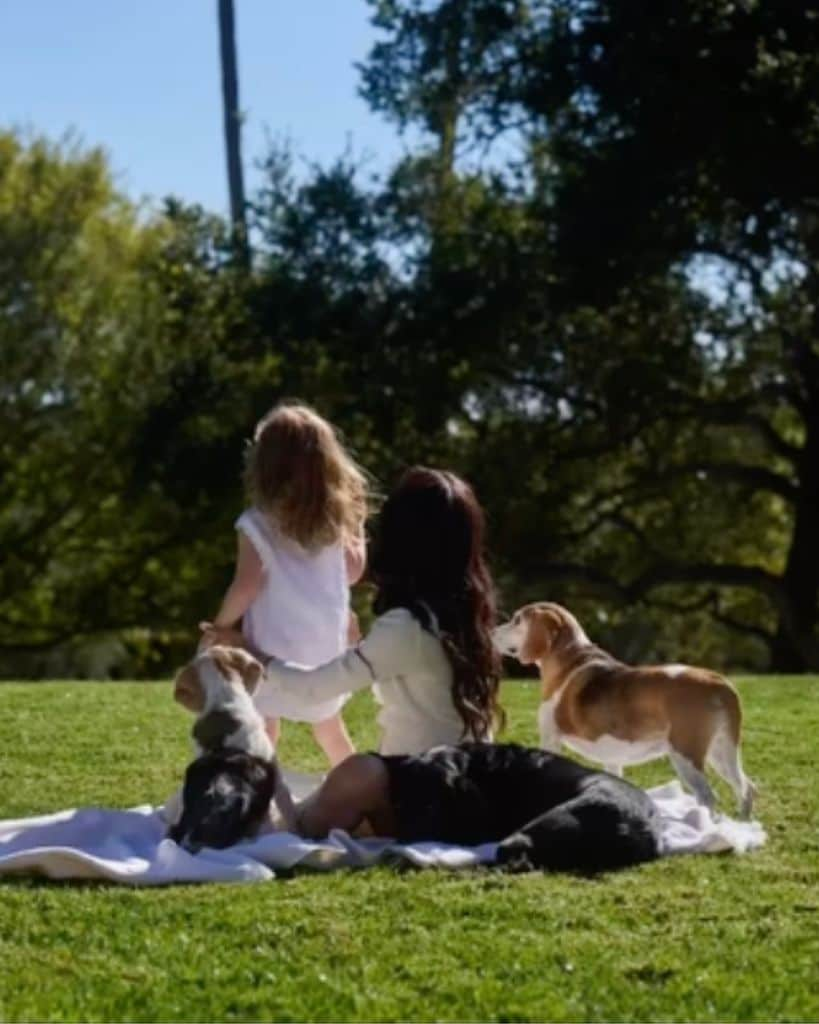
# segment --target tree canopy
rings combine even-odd
[[[360,68],[362,96],[408,135],[409,153],[381,178],[366,177],[351,156],[300,173],[287,150],[276,146],[263,158],[264,181],[248,208],[253,264],[236,266],[225,221],[172,199],[159,215],[145,216],[117,193],[100,154],[7,134],[0,137],[0,344],[3,354],[0,536],[3,548],[0,648],[48,650],[74,636],[147,631],[146,648],[160,659],[212,608],[229,572],[243,446],[256,418],[279,397],[298,395],[334,421],[384,489],[409,462],[444,463],[472,479],[490,516],[490,544],[505,607],[546,596],[573,604],[598,639],[626,657],[800,670],[819,667],[819,123],[819,6],[707,0],[612,5],[588,0],[370,0],[379,39]]]

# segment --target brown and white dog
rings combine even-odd
[[[177,674],[174,685],[174,699],[197,716],[192,732],[196,761],[210,757],[213,773],[241,775],[243,765],[233,756],[238,753],[249,759],[244,775],[246,781],[256,777],[250,761],[270,767],[262,775],[273,776],[273,799],[287,830],[296,831],[296,815],[290,792],[276,764],[274,747],[265,729],[264,720],[254,705],[252,697],[263,676],[263,666],[246,651],[239,648],[215,645],[203,650]],[[179,824],[185,809],[184,789],[173,796],[164,809],[164,817],[173,827]],[[206,777],[200,770],[196,776],[210,798]],[[217,761],[220,756],[229,760],[231,769]],[[223,777],[218,786],[225,788]]]
[[[732,787],[743,815],[750,816],[756,788],[743,772],[740,753],[741,709],[738,694],[728,680],[713,671],[682,665],[631,667],[616,660],[589,640],[576,618],[561,605],[546,602],[527,605],[516,612],[510,621],[496,628],[492,637],[498,651],[523,663],[539,665],[543,692],[538,718],[542,748],[557,752],[561,743],[585,757],[603,764],[612,773],[621,777],[624,767],[668,756],[679,777],[703,804],[713,809],[716,799],[704,773],[706,762]]]

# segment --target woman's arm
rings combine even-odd
[[[238,623],[260,591],[263,582],[265,570],[262,561],[250,540],[243,532],[238,532],[238,543],[237,562],[233,580],[228,589],[213,623],[216,627],[232,627]]]
[[[369,687],[376,681],[383,682],[398,674],[409,674],[416,668],[419,625],[405,609],[395,609],[376,620],[367,636],[359,644],[332,661],[313,669],[303,669],[274,659],[267,661],[267,678],[271,686],[283,693],[295,695],[308,703],[319,703],[340,695]]]

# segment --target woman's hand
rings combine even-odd
[[[258,656],[248,643],[241,631],[233,627],[218,626],[211,622],[203,621],[198,624],[201,634],[198,650],[202,651],[216,645],[243,648],[256,657]]]

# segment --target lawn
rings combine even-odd
[[[799,1020],[819,1018],[819,805],[815,749],[819,730],[819,678],[763,678],[740,680],[746,708],[745,765],[760,787],[758,812],[769,832],[769,846],[745,857],[707,856],[674,858],[595,881],[556,876],[396,871],[386,868],[326,875],[306,874],[250,886],[211,885],[135,890],[101,884],[54,883],[38,879],[0,878],[0,1020],[338,1020]],[[160,801],[174,788],[186,761],[188,718],[171,700],[169,684],[0,684],[0,819],[87,804],[121,806]],[[505,685],[509,738],[534,743],[537,694],[532,682]],[[307,770],[322,765],[307,731],[286,726],[280,753],[284,763]],[[360,748],[374,743],[373,708],[368,694],[349,704],[347,717]],[[646,784],[669,778],[669,767],[659,762],[631,776]]]

